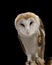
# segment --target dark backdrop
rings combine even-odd
[[[44,24],[46,34],[46,38],[45,53],[45,60],[50,57],[52,56],[51,51],[52,47],[51,49],[51,42],[52,44],[51,37],[51,21],[47,19],[49,19],[49,6],[48,8],[49,4],[48,6],[48,0],[43,0],[39,1],[41,0],[36,1],[38,0],[34,1],[23,1],[23,2],[18,0],[17,2],[17,0],[13,1],[7,1],[9,0],[0,2],[1,4],[1,11],[0,9],[1,13],[0,11],[1,15],[1,26],[0,24],[1,28],[1,33],[2,33],[1,37],[2,41],[1,39],[2,45],[1,49],[2,51],[2,60],[6,60],[5,62],[3,61],[3,63],[8,64],[13,64],[18,65],[22,64],[23,65],[26,60],[26,56],[23,52],[21,48],[17,37],[17,33],[14,26],[14,21],[16,16],[21,13],[26,12],[33,12],[40,16],[40,17],[42,20]]]

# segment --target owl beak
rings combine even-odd
[[[26,29],[26,33],[29,34],[29,27],[27,25]]]
[[[27,34],[29,34],[29,30],[27,30]]]

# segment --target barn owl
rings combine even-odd
[[[26,13],[22,13],[16,16],[18,17],[15,18],[15,22],[14,22],[16,30],[17,30],[18,36],[19,39],[21,43],[20,43],[24,52],[27,56],[27,61],[30,62],[34,61],[35,60],[40,57],[40,58],[44,59],[44,55],[45,43],[45,33],[43,23],[39,17],[39,16],[34,13],[30,12],[24,12]]]

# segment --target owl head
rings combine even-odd
[[[17,31],[19,36],[24,37],[29,37],[37,33],[39,29],[40,23],[40,21],[39,16],[38,16],[35,14],[31,12],[24,12],[26,13],[22,13],[18,15],[15,19],[15,27]]]

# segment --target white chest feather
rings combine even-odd
[[[26,53],[27,55],[32,54],[30,55],[35,54],[36,54],[37,50],[37,46],[38,48],[37,43],[37,35],[34,35],[28,38],[21,38],[22,44],[23,44],[26,51]]]

